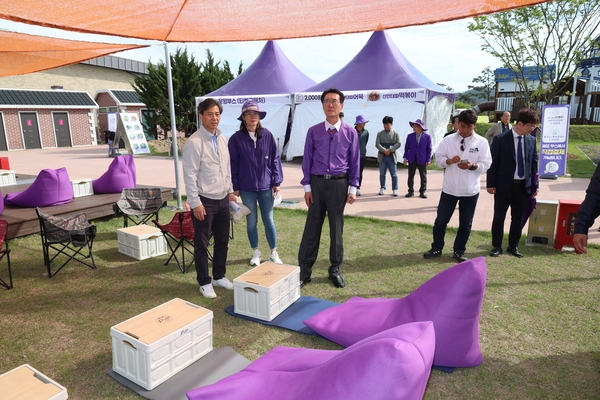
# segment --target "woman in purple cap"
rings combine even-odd
[[[366,148],[369,138],[369,132],[365,129],[365,125],[369,122],[363,115],[357,115],[354,125],[359,137],[360,149],[360,168],[359,185],[357,189],[356,195],[361,196],[360,188],[362,184],[363,176],[363,171],[365,166],[367,149]]]
[[[239,131],[231,136],[228,143],[231,163],[231,173],[234,193],[240,196],[244,205],[250,209],[251,213],[246,216],[247,222],[247,233],[253,253],[249,264],[256,267],[261,261],[261,253],[259,249],[257,226],[258,222],[257,203],[259,205],[266,236],[271,251],[269,260],[279,264],[283,264],[277,252],[277,237],[273,214],[274,197],[279,192],[283,177],[280,155],[274,138],[271,132],[261,126],[260,122],[266,115],[266,111],[260,111],[258,104],[252,101],[246,101],[243,106],[241,114],[238,118],[241,122]]]

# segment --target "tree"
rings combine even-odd
[[[469,31],[476,33],[484,40],[483,49],[502,61],[505,66],[511,69],[515,76],[515,82],[521,89],[524,100],[528,106],[534,101],[552,102],[555,97],[567,89],[568,81],[575,73],[577,63],[582,60],[600,26],[600,0],[556,0],[537,5],[484,16],[475,17],[473,22],[468,25]],[[537,67],[543,77],[535,88],[533,83],[526,74],[526,66]],[[551,65],[555,65],[555,72],[552,71]]]
[[[187,53],[187,49],[178,48],[174,54],[170,55],[176,123],[177,131],[184,131],[187,137],[197,129],[195,118],[196,111],[195,98],[215,90],[229,82],[234,78],[227,61],[220,68],[220,62],[215,62],[211,52],[207,49],[207,59],[205,63],[198,63],[195,58]],[[140,75],[135,77],[133,87],[138,94],[141,101],[156,112],[153,123],[159,125],[163,131],[167,132],[171,131],[171,123],[167,83],[166,65],[161,61],[156,65],[148,63],[148,75]],[[239,68],[241,71],[242,63]]]
[[[481,73],[483,74],[471,80],[472,82],[480,85],[468,85],[468,89],[472,90],[474,96],[485,99],[486,101],[490,101],[494,99],[495,85],[495,78],[494,73],[488,65]]]

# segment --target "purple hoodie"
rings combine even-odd
[[[253,140],[245,131],[238,131],[230,137],[228,144],[231,163],[231,172],[233,187],[233,191],[238,190],[252,192],[268,190],[275,186],[280,186],[283,180],[283,174],[280,156],[276,143],[272,134],[265,128],[261,128],[261,137],[257,139],[256,144]]]

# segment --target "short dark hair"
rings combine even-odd
[[[539,118],[537,113],[535,110],[529,109],[524,108],[524,109],[519,110],[517,115],[516,122],[516,123],[521,122],[525,125],[526,124],[538,124],[539,122]]]
[[[458,121],[458,115],[455,115],[451,117],[451,122],[453,125],[456,121],[457,119]]]
[[[339,115],[340,118],[343,118],[345,116],[344,112],[340,112]]]
[[[458,121],[469,125],[475,125],[477,122],[478,117],[476,113],[472,110],[468,109],[470,110],[465,110],[461,112],[458,116]]]
[[[341,104],[343,104],[345,99],[345,95],[339,90],[335,88],[329,88],[322,93],[321,98],[321,103],[324,104],[325,97],[327,94],[334,93],[339,95],[340,99],[339,99]]]
[[[223,108],[222,106],[216,99],[212,98],[208,98],[204,100],[198,105],[198,113],[202,115],[203,115],[204,111],[214,107],[214,106],[218,106],[220,114],[221,113],[223,112]]]
[[[384,125],[388,123],[393,125],[393,117],[389,116],[385,116],[382,121]]]

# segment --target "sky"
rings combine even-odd
[[[468,31],[467,25],[470,19],[463,19],[454,21],[388,30],[389,35],[402,54],[418,69],[433,82],[445,84],[458,92],[467,90],[473,79],[481,75],[486,66],[493,70],[502,66],[500,61],[481,49],[483,42],[477,35]],[[277,40],[278,45],[295,66],[316,82],[323,81],[345,66],[365,45],[372,33],[363,33],[311,38]],[[193,55],[198,62],[204,61],[206,49],[210,49],[216,61],[228,61],[235,75],[240,60],[245,68],[249,67],[262,50],[266,41],[221,43],[169,43],[169,52],[174,53],[178,47],[187,47],[188,53]],[[147,42],[128,39],[109,39],[116,43],[155,43],[148,48],[115,53],[115,56],[146,62],[156,63],[165,57],[164,47],[158,42]],[[0,21],[0,29],[79,40],[92,40],[93,36],[69,33],[5,21]],[[96,36],[94,41],[107,41],[109,37]]]

